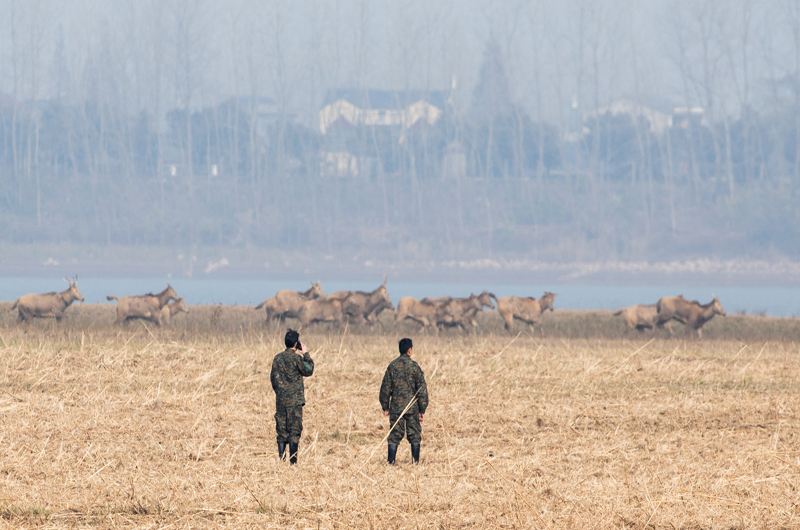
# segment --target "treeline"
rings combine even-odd
[[[33,52],[15,44],[2,68],[6,75],[31,68],[0,101],[0,239],[13,243],[61,242],[134,245],[247,245],[317,249],[325,252],[359,248],[452,256],[518,253],[550,260],[669,258],[709,253],[796,255],[800,231],[800,73],[790,60],[768,60],[767,52],[800,52],[789,37],[800,32],[759,4],[738,0],[731,15],[712,2],[676,2],[674,18],[665,22],[671,44],[662,51],[680,74],[669,97],[658,96],[650,65],[642,65],[632,44],[613,55],[616,7],[605,11],[590,3],[574,2],[548,27],[530,11],[523,40],[494,32],[482,42],[468,89],[455,82],[456,72],[439,72],[442,78],[454,77],[440,118],[432,126],[338,126],[322,134],[314,120],[329,89],[347,85],[369,90],[368,63],[353,75],[295,77],[315,80],[315,93],[295,96],[279,44],[290,27],[247,25],[250,37],[268,33],[271,83],[251,73],[251,87],[232,97],[211,97],[202,92],[214,70],[201,36],[210,26],[197,23],[191,3],[172,2],[159,16],[132,4],[131,40],[152,36],[141,56],[114,63],[126,40],[108,35],[89,51],[80,72],[67,69],[73,63],[62,31],[53,31],[50,67],[35,65]],[[326,171],[326,153],[349,153],[354,166],[338,176]],[[587,37],[570,43],[572,56],[554,76],[564,55],[543,57],[558,50],[558,32]],[[171,72],[145,77],[136,65],[168,55]],[[617,90],[612,89],[613,64],[631,66]],[[783,14],[800,13],[800,3],[771,1]],[[32,36],[46,27],[32,11],[26,14]],[[772,22],[781,26],[773,43],[762,40]],[[394,86],[409,86],[417,74],[408,74]],[[238,54],[250,58],[257,43]],[[156,40],[174,28],[173,40]],[[536,4],[542,17],[549,6]],[[452,171],[453,159],[464,168]]]

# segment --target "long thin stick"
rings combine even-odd
[[[152,333],[147,325],[142,320],[142,324],[147,331],[156,343],[156,345],[157,343],[160,347],[161,345],[154,335]]]
[[[641,351],[654,341],[655,337],[637,349],[629,356],[624,360],[622,362],[618,368],[614,373],[615,377],[622,368],[630,359]]]
[[[644,528],[647,528],[650,522],[654,516],[657,511],[660,507],[666,498],[666,496],[663,496],[652,512],[644,526]]]
[[[344,338],[345,338],[349,323],[349,321],[346,325],[341,338],[338,355],[341,355],[343,344]]]
[[[799,467],[798,465],[781,458],[775,455],[767,455],[772,458],[776,459],[789,465],[792,466],[797,469],[800,469],[800,465]]]
[[[266,513],[267,511],[266,507],[262,504],[262,503],[255,495],[249,487],[246,481],[242,477],[242,482],[248,492],[258,504],[262,511]]]
[[[726,363],[726,367],[731,363],[737,359],[738,357],[748,346],[746,343],[742,348],[740,348],[734,356],[727,362]]]
[[[767,343],[765,343],[765,344],[760,351],[756,358],[745,366],[742,370],[741,373],[743,383],[746,370],[757,361],[761,356],[766,347]]]
[[[419,391],[419,388],[412,398],[406,406],[395,422],[391,427],[384,438],[382,439],[380,443],[376,445],[372,452],[362,465],[362,467],[367,464],[372,457],[380,446],[387,440],[392,431],[406,413],[416,402],[416,397]]]
[[[493,358],[499,357],[522,333],[522,331],[519,331],[517,335],[500,350]]]

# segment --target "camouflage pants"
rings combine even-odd
[[[277,442],[282,443],[299,443],[303,427],[302,421],[303,415],[303,406],[296,406],[294,407],[278,407],[275,414],[277,438]]]
[[[401,417],[396,414],[390,414],[390,427],[397,422],[397,424],[390,433],[388,439],[388,443],[393,444],[399,444],[405,436],[411,444],[417,444],[421,442],[421,427],[418,413],[410,413]]]

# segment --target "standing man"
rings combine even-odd
[[[289,329],[285,336],[285,342],[286,350],[274,357],[270,375],[271,384],[276,396],[276,411],[275,415],[279,458],[284,461],[287,442],[289,446],[290,463],[294,465],[297,461],[298,446],[303,427],[302,425],[303,407],[305,403],[303,378],[311,376],[314,370],[314,362],[311,358],[305,345],[299,341],[299,332]]]
[[[389,416],[390,426],[395,425],[388,437],[388,463],[394,466],[398,445],[405,435],[411,445],[412,458],[415,464],[419,462],[421,437],[421,423],[428,405],[428,397],[427,388],[423,372],[417,363],[411,359],[413,352],[412,348],[413,344],[411,338],[403,338],[399,343],[400,356],[390,363],[384,375],[380,391],[379,399],[384,414]],[[406,408],[412,400],[416,400],[410,407]]]

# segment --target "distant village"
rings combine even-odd
[[[207,108],[173,108],[160,115],[144,110],[134,113],[98,99],[78,102],[59,98],[30,103],[0,94],[0,163],[6,176],[0,227],[9,242],[65,241],[101,244],[311,246],[330,249],[367,246],[427,255],[437,249],[448,249],[448,259],[467,253],[509,253],[558,260],[607,258],[632,259],[657,253],[660,260],[675,254],[691,258],[712,245],[725,257],[745,248],[769,247],[780,255],[795,252],[792,242],[800,234],[791,196],[783,191],[800,175],[800,140],[794,121],[780,114],[759,114],[747,107],[735,118],[710,120],[701,106],[675,104],[646,97],[622,97],[586,112],[574,99],[561,126],[532,118],[528,109],[513,100],[498,47],[489,45],[474,88],[467,96],[453,88],[446,90],[382,90],[370,88],[332,88],[319,104],[317,123],[304,123],[278,100],[264,96],[235,96]],[[280,213],[289,198],[303,205],[301,220],[288,219]],[[750,222],[735,213],[747,201]],[[783,223],[785,229],[775,233],[770,227]]]
[[[565,129],[532,121],[526,110],[510,102],[505,81],[488,81],[484,102],[477,98],[465,112],[455,110],[451,90],[390,90],[342,88],[326,92],[317,127],[300,123],[292,113],[283,111],[275,99],[263,96],[234,96],[213,107],[196,110],[174,109],[167,112],[163,120],[144,112],[132,117],[117,115],[93,102],[78,106],[59,100],[23,102],[1,93],[3,154],[2,163],[15,174],[44,167],[62,175],[98,172],[134,173],[141,177],[188,178],[221,178],[261,171],[284,175],[300,172],[323,178],[371,179],[409,174],[426,179],[497,178],[535,178],[571,173],[615,181],[695,179],[730,179],[730,184],[764,174],[768,164],[781,165],[776,152],[759,137],[745,138],[743,120],[714,127],[706,122],[702,106],[650,106],[633,98],[621,98],[590,112],[573,112]]]

